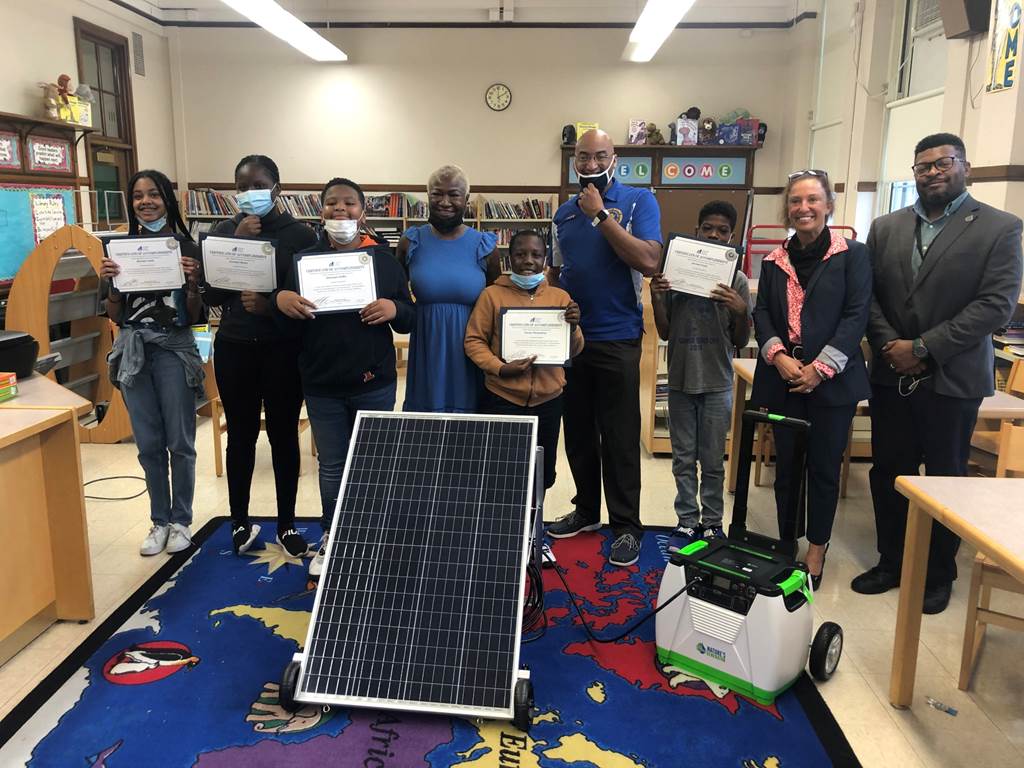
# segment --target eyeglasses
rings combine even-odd
[[[800,177],[809,176],[823,178],[827,180],[828,176],[827,172],[823,170],[813,169],[805,169],[788,174],[788,181],[792,181]]]
[[[951,170],[956,162],[964,162],[961,158],[954,156],[943,156],[931,162],[925,162],[917,163],[912,166],[913,173],[917,176],[925,176],[933,167],[940,172]]]
[[[600,164],[602,164],[610,160],[613,155],[611,155],[606,152],[599,152],[591,156],[589,153],[578,153],[575,158],[577,164],[586,164],[593,160]]]

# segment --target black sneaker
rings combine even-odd
[[[244,553],[249,549],[256,539],[261,529],[258,524],[243,523],[239,523],[232,528],[232,541],[235,554],[240,554]]]
[[[574,536],[581,532],[598,530],[601,526],[600,521],[588,521],[580,512],[574,511],[558,519],[547,528],[547,534],[555,538],[566,538]]]
[[[619,536],[615,539],[612,545],[609,561],[612,565],[619,566],[628,566],[638,562],[640,551],[640,543],[634,535],[626,533]]]
[[[278,533],[277,541],[285,550],[290,556],[298,558],[305,556],[309,547],[307,542],[299,532],[293,528]]]

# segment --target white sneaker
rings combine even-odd
[[[165,525],[154,524],[144,540],[140,548],[140,554],[144,556],[150,556],[158,554],[164,550],[168,542],[170,527]]]
[[[308,572],[310,577],[318,578],[322,573],[326,557],[326,551],[328,543],[329,533],[323,533],[317,552],[310,563]]]
[[[190,530],[188,526],[172,523],[166,545],[166,551],[172,554],[180,552],[189,548],[192,543]]]

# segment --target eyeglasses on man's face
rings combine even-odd
[[[950,171],[957,162],[964,162],[961,158],[954,156],[943,156],[933,161],[917,163],[912,166],[913,173],[917,176],[926,176],[933,167],[940,172]]]

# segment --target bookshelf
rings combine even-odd
[[[546,239],[550,237],[551,219],[557,203],[557,187],[476,187],[471,195],[465,218],[466,225],[496,233],[504,271],[508,272],[507,255],[508,242],[516,231],[528,228],[538,230]],[[369,224],[392,248],[396,248],[405,229],[427,223],[427,204],[422,186],[396,185],[390,189],[385,185],[366,185],[366,219]],[[182,206],[193,235],[210,230],[218,222],[239,213],[232,186],[228,183],[188,184]],[[286,210],[298,219],[313,224],[321,221],[320,187],[315,184],[284,184],[278,203],[279,210]]]

